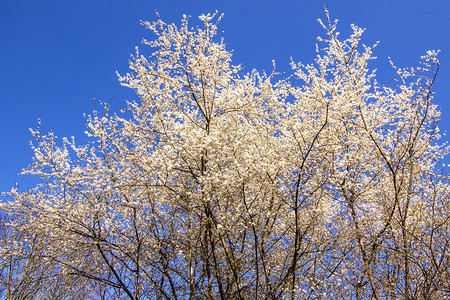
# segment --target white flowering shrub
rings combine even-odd
[[[191,28],[185,15],[180,27],[161,21],[142,23],[157,36],[143,42],[153,50],[148,57],[137,51],[130,63],[130,73],[118,77],[122,84],[136,91],[137,100],[129,102],[124,113],[96,112],[87,119],[87,134],[93,142],[81,146],[68,139],[57,142],[55,135],[34,131],[34,161],[23,173],[41,176],[42,184],[26,192],[11,190],[10,199],[2,202],[2,247],[0,251],[0,291],[6,299],[386,299],[442,299],[450,296],[449,247],[450,206],[448,180],[437,168],[448,149],[439,142],[439,111],[432,101],[432,88],[439,66],[437,52],[428,51],[420,68],[397,69],[396,86],[386,87],[378,84],[375,71],[368,68],[373,48],[359,44],[363,29],[352,25],[353,33],[346,39],[339,39],[335,21],[322,23],[326,35],[320,41],[316,60],[310,65],[292,62],[293,75],[281,80],[277,74],[245,73],[241,66],[232,64],[232,54],[216,36],[219,17],[207,14],[200,17],[203,26]]]

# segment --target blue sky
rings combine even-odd
[[[234,49],[234,63],[243,65],[246,69],[271,70],[271,60],[275,59],[280,70],[289,71],[289,58],[306,63],[311,63],[315,55],[316,36],[324,33],[316,20],[323,17],[323,3],[327,6],[333,18],[339,19],[338,28],[343,37],[348,34],[352,23],[367,29],[362,41],[368,45],[381,41],[374,53],[379,59],[371,66],[379,69],[379,83],[387,84],[394,74],[388,63],[388,55],[398,67],[416,66],[422,54],[431,49],[440,49],[441,70],[434,89],[435,97],[434,102],[440,106],[442,113],[441,129],[450,133],[450,0],[404,0],[352,1],[348,0],[236,1],[189,1],[77,0],[42,1],[1,0],[0,5],[0,102],[0,192],[7,191],[18,181],[21,190],[30,187],[34,180],[17,174],[32,161],[32,152],[28,144],[31,138],[28,128],[35,128],[39,117],[42,121],[42,132],[52,129],[58,137],[74,136],[79,144],[84,143],[85,120],[82,113],[89,114],[94,108],[94,99],[112,102],[113,111],[125,107],[125,99],[135,99],[133,91],[119,85],[115,71],[127,73],[129,57],[143,37],[151,39],[153,34],[138,24],[140,20],[156,20],[155,9],[164,21],[179,24],[183,14],[192,15],[195,19],[199,14],[217,11],[225,14],[219,28],[223,33],[228,50]],[[143,53],[150,53],[146,49],[141,47]]]

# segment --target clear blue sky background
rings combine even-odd
[[[348,34],[352,23],[367,29],[363,42],[368,45],[381,41],[374,54],[379,58],[371,67],[378,67],[380,83],[388,84],[394,74],[390,68],[387,57],[391,57],[398,67],[416,66],[420,56],[430,49],[441,49],[441,71],[435,86],[435,102],[441,107],[442,113],[441,129],[450,132],[450,0],[376,0],[348,0],[234,1],[218,1],[100,0],[55,1],[41,0],[1,0],[0,8],[0,192],[9,190],[17,180],[21,190],[28,188],[35,180],[17,175],[25,167],[31,163],[32,152],[27,144],[31,138],[28,128],[36,128],[38,118],[42,119],[42,132],[53,130],[57,136],[75,136],[78,143],[83,143],[85,126],[84,113],[90,113],[94,108],[93,98],[105,101],[112,99],[113,109],[124,108],[124,99],[135,99],[132,91],[119,85],[115,72],[127,73],[129,56],[144,37],[151,39],[153,35],[139,25],[139,20],[155,20],[155,8],[166,22],[179,24],[183,13],[196,17],[203,13],[218,11],[225,14],[220,26],[229,50],[234,49],[234,62],[243,64],[247,69],[271,70],[271,60],[275,59],[279,68],[287,72],[290,55],[297,61],[309,63],[314,59],[316,37],[323,32],[316,20],[323,17],[323,4],[327,5],[332,17],[339,19],[339,31],[344,35]],[[148,53],[141,47],[143,53]]]

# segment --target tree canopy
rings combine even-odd
[[[121,84],[135,90],[138,100],[128,102],[123,112],[96,111],[86,119],[90,143],[78,146],[72,138],[58,141],[54,134],[32,129],[34,161],[23,173],[41,176],[43,183],[23,193],[14,188],[1,205],[0,294],[7,299],[397,299],[440,299],[450,296],[449,246],[450,207],[448,178],[440,169],[440,162],[449,149],[439,141],[439,110],[432,102],[432,87],[439,68],[436,51],[427,51],[419,68],[394,68],[397,75],[392,86],[381,86],[376,80],[376,72],[368,67],[374,49],[359,43],[364,29],[352,25],[352,35],[342,40],[327,12],[316,58],[313,64],[291,62],[292,74],[283,78],[274,67],[273,73],[248,72],[232,62],[232,53],[217,33],[221,15],[200,15],[201,26],[191,27],[185,15],[179,27],[160,20],[142,23],[155,34],[155,39],[142,41],[153,50],[147,57],[137,49],[130,62],[130,73],[118,76]]]

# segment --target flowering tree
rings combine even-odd
[[[216,38],[218,18],[210,14],[199,17],[204,27],[190,28],[185,16],[180,27],[160,21],[142,23],[157,35],[155,40],[143,42],[154,50],[147,58],[137,51],[130,64],[131,73],[118,77],[122,84],[135,90],[139,100],[130,103],[122,114],[93,112],[87,123],[91,143],[79,146],[73,140],[63,139],[59,147],[53,132],[45,135],[34,129],[34,162],[24,173],[38,175],[44,179],[42,184],[26,192],[11,191],[12,200],[4,202],[0,208],[10,216],[2,220],[1,287],[6,299],[17,299],[21,297],[62,299],[80,295],[87,299],[389,299],[439,299],[450,296],[449,246],[450,205],[448,178],[438,172],[437,165],[448,149],[439,144],[438,110],[432,103],[432,88],[439,66],[435,51],[428,51],[420,68],[397,69],[396,87],[380,87],[368,65],[373,49],[359,44],[363,29],[352,25],[353,33],[348,39],[339,40],[335,22],[321,23],[327,33],[313,65],[292,62],[293,76],[277,81],[277,74],[243,73],[242,67],[234,65],[223,41]]]

